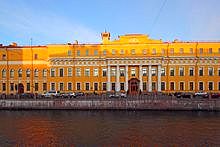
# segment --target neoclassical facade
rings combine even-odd
[[[102,40],[101,44],[82,44],[77,41],[73,43],[61,44],[51,44],[44,46],[20,46],[15,43],[7,46],[1,45],[0,48],[0,92],[5,94],[26,93],[43,93],[50,90],[58,90],[64,92],[80,91],[89,93],[94,91],[99,93],[111,91],[112,92],[127,92],[130,94],[137,94],[140,92],[164,92],[168,93],[177,91],[190,92],[204,91],[211,92],[220,92],[220,42],[185,42],[177,40],[170,42],[164,42],[161,40],[155,40],[150,38],[146,35],[140,34],[129,34],[121,36],[116,40],[110,40],[110,33],[105,32],[101,34]]]

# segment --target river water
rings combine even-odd
[[[0,113],[0,142],[1,146],[71,146],[126,146],[130,145],[135,146],[220,146],[220,112],[210,112],[178,111],[174,112],[170,111],[69,111],[59,110],[41,111],[8,111],[2,110]]]

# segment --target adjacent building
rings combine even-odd
[[[20,46],[14,43],[8,46],[0,45],[0,92],[5,94],[28,93],[43,93],[50,90],[58,90],[63,92],[78,91],[89,93],[94,91],[99,93],[111,91],[116,91],[127,92],[130,94],[137,94],[141,92],[166,92],[166,93],[179,91],[188,92],[195,92],[199,91],[216,92],[220,92],[220,42],[186,42],[175,40],[172,42],[164,42],[161,40],[155,40],[146,35],[140,34],[129,34],[121,36],[116,40],[110,40],[110,32],[105,32],[101,34],[102,42],[98,44],[81,44],[75,41],[75,43],[59,44],[53,44],[42,46]]]

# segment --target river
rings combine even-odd
[[[125,146],[129,145],[138,146],[220,146],[220,112],[207,112],[185,111],[81,111],[47,110],[36,111],[38,110],[30,111],[12,111],[0,110],[0,142],[1,146],[71,146]]]

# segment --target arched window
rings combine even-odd
[[[14,69],[11,69],[10,72],[10,78],[14,78]]]
[[[27,69],[26,72],[26,77],[30,77],[30,69]]]
[[[36,70],[35,68],[34,73],[34,77],[38,77],[38,73],[39,73],[37,68]]]
[[[43,69],[43,77],[46,77],[47,75],[47,70],[45,69]]]
[[[6,78],[6,69],[3,69],[2,72],[2,78]]]
[[[22,69],[19,69],[18,72],[18,77],[22,77]]]

